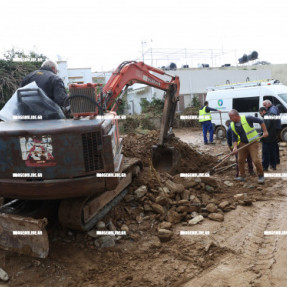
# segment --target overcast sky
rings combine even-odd
[[[122,61],[139,59],[144,51],[150,48],[207,49],[230,49],[235,51],[221,61],[234,63],[236,59],[255,50],[259,53],[259,59],[274,63],[287,63],[287,1],[281,0],[266,1],[252,0],[196,0],[107,0],[103,1],[95,0],[51,0],[47,1],[35,0],[2,0],[1,4],[0,31],[0,54],[13,47],[27,51],[32,50],[45,54],[52,60],[57,60],[57,55],[68,62],[68,67],[91,67],[93,71],[104,71],[115,69]],[[194,61],[188,64],[196,65]]]

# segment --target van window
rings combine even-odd
[[[286,104],[287,102],[287,94],[280,94],[278,95]]]
[[[274,106],[276,106],[279,110],[280,113],[286,113],[287,111],[287,109],[285,107],[276,97],[272,96],[263,96],[263,100],[270,100]],[[282,94],[280,95],[281,94],[277,95],[282,99],[287,102],[287,94]]]
[[[233,109],[236,109],[239,113],[242,112],[258,112],[259,108],[259,97],[248,97],[246,98],[233,98]]]
[[[270,100],[274,106],[277,106],[278,104],[282,104],[281,103],[278,99],[273,96],[263,96],[263,101],[266,100]]]

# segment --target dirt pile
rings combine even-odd
[[[190,147],[188,144],[184,143],[175,137],[171,137],[168,142],[168,145],[175,147],[179,151],[181,155],[181,159],[180,166],[176,172],[179,173],[195,173],[208,172],[210,168],[216,164],[217,158],[213,157],[213,156],[201,153]],[[127,135],[123,140],[123,154],[128,157],[136,157],[141,159],[145,167],[149,166],[149,161],[151,158],[152,146],[157,144],[159,139],[159,135],[158,131],[152,131],[145,135],[132,133]]]
[[[232,195],[227,198],[223,191],[231,188],[219,180],[215,177],[181,177],[179,173],[206,173],[216,164],[217,158],[207,154],[201,153],[192,148],[175,137],[169,139],[168,145],[175,147],[181,153],[181,161],[174,177],[167,173],[154,170],[150,165],[152,145],[156,145],[160,134],[156,131],[152,131],[145,135],[137,134],[130,134],[125,137],[123,141],[123,154],[128,157],[136,157],[141,159],[145,168],[133,182],[129,189],[124,201],[113,210],[109,215],[115,223],[118,229],[125,225],[129,227],[130,234],[135,240],[137,232],[149,230],[152,234],[157,235],[161,241],[169,241],[173,236],[173,225],[181,222],[185,225],[191,225],[196,224],[206,217],[212,220],[219,221],[224,221],[224,212],[235,209],[237,204],[252,204],[252,202],[243,197],[236,198]]]

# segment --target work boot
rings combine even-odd
[[[260,175],[259,177],[258,175],[258,183],[263,184],[264,184],[264,175]]]
[[[208,142],[204,142],[204,145],[208,145]]]
[[[245,181],[246,180],[245,177],[244,177],[239,176],[235,178],[235,180],[240,181]]]
[[[209,142],[209,144],[217,144],[214,142]]]

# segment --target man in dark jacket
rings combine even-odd
[[[276,164],[280,164],[280,158],[279,147],[278,143],[280,140],[280,134],[282,126],[281,125],[281,121],[280,119],[276,119],[272,121],[276,122],[275,123],[276,135],[277,138],[276,143]],[[263,105],[266,109],[269,114],[269,115],[273,115],[277,116],[281,115],[280,114],[279,110],[276,105],[275,107],[270,100],[265,100],[264,102],[263,100]]]
[[[35,81],[39,88],[40,88],[45,92],[47,96],[60,106],[62,108],[66,109],[68,105],[68,101],[65,101],[68,96],[63,82],[61,78],[57,74],[58,71],[57,64],[47,59],[42,65],[40,69],[33,72],[27,75],[22,81],[21,86],[22,87],[34,81]]]
[[[264,122],[266,126],[268,133],[268,137],[263,138],[261,139],[262,145],[262,161],[263,169],[264,171],[268,171],[269,164],[271,167],[271,169],[276,170],[276,145],[277,141],[276,132],[276,121],[273,119],[266,119],[269,118],[265,116],[272,116],[272,114],[268,112],[266,108],[262,106],[259,110],[260,115],[264,118]]]

